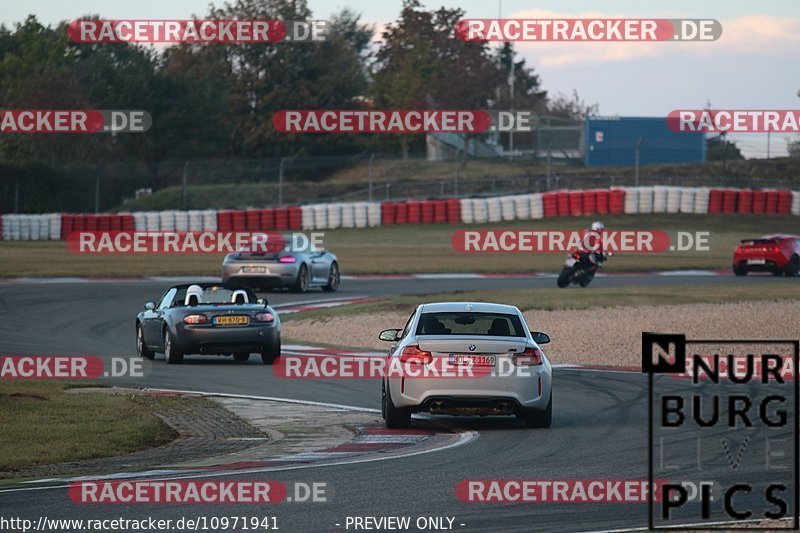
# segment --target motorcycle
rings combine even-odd
[[[594,256],[594,252],[580,251],[575,251],[569,255],[562,270],[557,279],[557,287],[564,288],[574,283],[581,287],[585,287],[589,285],[597,272],[601,269],[600,263]]]

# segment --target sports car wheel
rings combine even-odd
[[[183,360],[183,354],[174,343],[171,335],[168,329],[165,329],[164,334],[164,349],[165,359],[168,364],[180,364]]]
[[[552,423],[552,394],[544,410],[532,409],[526,409],[517,415],[518,419],[522,422],[525,427],[530,428],[549,428]]]
[[[383,404],[382,411],[384,414],[386,428],[399,429],[409,428],[411,419],[411,413],[409,409],[399,408],[395,406],[391,398],[391,394],[390,390],[386,389],[383,395]]]
[[[330,292],[334,292],[337,290],[340,283],[340,274],[337,262],[334,262],[331,264],[328,281],[328,284],[322,287],[323,291]]]
[[[140,357],[146,358],[150,360],[154,359],[156,353],[148,349],[144,341],[141,325],[137,324],[136,329],[137,355]]]
[[[281,353],[281,344],[279,339],[277,343],[269,345],[266,348],[261,354],[261,359],[264,364],[271,365],[280,357]]]
[[[234,353],[233,356],[233,360],[237,362],[244,362],[248,361],[250,357],[250,353]]]
[[[746,267],[740,265],[734,264],[733,267],[733,271],[736,276],[746,276],[748,272]]]
[[[302,293],[306,292],[308,288],[309,278],[308,268],[304,263],[300,267],[297,278],[294,284],[293,289],[295,292]]]
[[[797,255],[793,255],[790,260],[788,264],[784,268],[784,274],[788,277],[797,277],[800,273],[800,259]]]

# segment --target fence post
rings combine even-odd
[[[636,142],[635,149],[635,184],[638,188],[639,185],[640,169],[640,149],[644,139],[643,137],[639,137]]]
[[[281,205],[283,204],[283,189],[284,171],[284,167],[285,157],[282,157],[280,161],[279,167],[278,186],[278,204]]]
[[[181,206],[183,210],[186,210],[188,201],[187,194],[187,175],[188,171],[189,161],[185,161],[182,178],[181,201]]]
[[[368,197],[370,202],[374,201],[373,200],[373,163],[375,155],[376,154],[372,153],[369,160],[368,172],[369,186],[369,190]]]

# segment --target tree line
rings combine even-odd
[[[362,153],[366,151],[405,153],[424,150],[424,135],[320,135],[282,134],[272,129],[271,114],[279,109],[382,109],[441,109],[510,108],[509,78],[514,84],[514,107],[565,115],[581,114],[580,102],[559,97],[550,102],[537,74],[507,45],[499,46],[459,40],[455,34],[456,23],[465,15],[461,9],[424,10],[418,0],[405,0],[397,18],[375,39],[375,28],[361,21],[360,15],[345,7],[330,18],[324,43],[238,43],[182,44],[166,47],[120,43],[76,43],[67,38],[67,20],[54,27],[42,25],[33,14],[10,29],[0,25],[0,109],[144,109],[153,116],[153,126],[146,134],[92,135],[0,135],[0,165],[23,167],[145,162],[156,176],[159,163],[170,159],[259,158]],[[314,16],[305,0],[237,0],[218,7],[211,5],[203,18],[308,20]]]

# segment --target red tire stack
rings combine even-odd
[[[404,224],[408,223],[408,205],[403,202],[398,202],[394,204],[395,210],[395,224]]]
[[[766,192],[762,190],[754,190],[753,193],[753,197],[752,210],[753,214],[762,214],[765,212],[766,202]]]
[[[84,215],[85,229],[87,231],[98,231],[98,221],[96,215]]]
[[[425,224],[430,224],[434,222],[435,218],[434,203],[431,201],[424,201],[420,202],[421,206],[421,222]]]
[[[738,190],[737,207],[737,213],[745,214],[749,214],[753,212],[753,191],[749,190]]]
[[[446,202],[446,214],[447,222],[453,224],[461,223],[460,203],[459,199],[447,199]]]
[[[589,190],[587,191],[583,191],[582,195],[583,213],[585,215],[594,215],[597,211],[597,191],[593,190]]]
[[[382,226],[389,226],[394,224],[395,216],[395,207],[394,203],[389,202],[385,202],[381,204],[381,210]]]
[[[302,210],[300,206],[293,206],[288,208],[288,219],[289,229],[294,230],[302,230]]]
[[[560,191],[556,193],[557,212],[558,216],[565,216],[569,215],[570,211],[570,207],[569,192],[565,191]]]
[[[791,191],[778,191],[777,214],[791,214],[791,209],[793,197]]]
[[[416,201],[408,201],[404,204],[406,211],[406,223],[413,224],[417,224],[421,222],[422,215],[421,212],[421,206],[420,202]]]
[[[217,212],[217,231],[222,232],[229,232],[233,230],[233,212],[228,210],[221,210]]]
[[[444,223],[448,221],[447,212],[447,201],[443,200],[437,200],[433,201],[434,221],[436,223]]]
[[[121,231],[131,232],[135,231],[135,220],[133,214],[126,214],[124,215],[120,215],[121,223]]]
[[[609,192],[609,213],[613,215],[623,214],[625,205],[625,189],[614,189]]]
[[[716,214],[721,213],[722,209],[723,199],[723,190],[719,189],[710,189],[708,211],[709,214]]]
[[[596,193],[596,212],[599,214],[609,214],[609,198],[610,194],[608,190],[597,190]]]
[[[723,191],[722,202],[722,212],[727,214],[736,213],[737,190],[728,189]]]
[[[66,240],[70,233],[74,231],[74,222],[77,215],[65,214],[61,214],[61,221],[60,236],[61,240]],[[0,218],[0,224],[1,222],[1,217]]]
[[[289,229],[289,216],[288,209],[284,207],[275,209],[275,229],[279,231],[284,231]]]
[[[558,211],[557,198],[556,193],[551,192],[543,193],[542,197],[544,216],[549,218],[558,216]]]
[[[232,211],[232,225],[233,231],[237,232],[241,232],[246,231],[247,227],[246,222],[246,212],[242,210]]]
[[[583,191],[571,191],[568,193],[569,201],[569,214],[573,216],[581,216],[583,213]]]
[[[778,210],[778,205],[779,195],[777,190],[770,190],[766,191],[765,214],[777,214]]]
[[[271,230],[275,228],[275,217],[273,209],[261,209],[260,212],[260,225],[262,230],[266,231]]]
[[[245,222],[247,231],[259,231],[261,228],[260,211],[251,209],[245,212]]]

